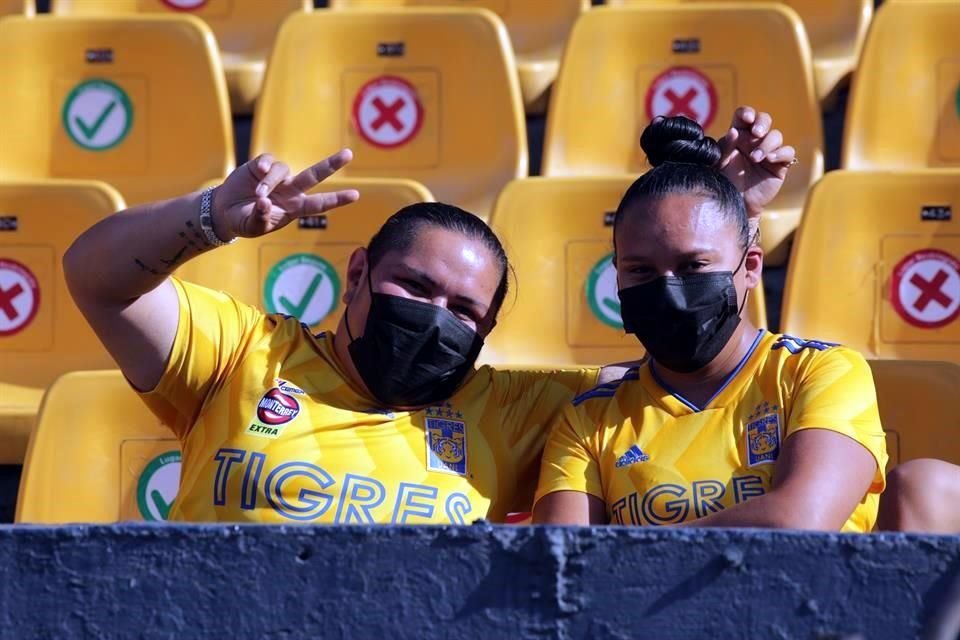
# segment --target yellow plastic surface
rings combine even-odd
[[[938,0],[911,0],[884,4],[877,10],[852,86],[845,127],[843,150],[843,168],[893,170],[960,165],[960,103],[957,98],[960,85],[960,59],[957,55],[957,35],[960,30],[960,3]]]
[[[799,336],[844,343],[869,357],[936,360],[960,362],[960,261],[960,221],[952,219],[960,213],[960,170],[941,169],[895,172],[831,171],[812,190],[791,259],[785,291],[782,324],[786,332]]]
[[[307,256],[302,267],[285,276],[283,286],[291,299],[302,300],[315,278],[321,276],[303,321],[307,321],[315,332],[335,330],[344,307],[340,299],[344,291],[349,258],[356,249],[367,244],[389,216],[407,205],[434,200],[429,191],[417,182],[395,179],[356,178],[322,183],[315,191],[356,188],[362,195],[358,202],[305,221],[309,226],[294,223],[279,231],[260,238],[242,239],[235,244],[212,251],[187,262],[178,272],[178,277],[215,289],[226,291],[243,301],[272,312],[290,313],[279,300],[279,292],[271,296],[272,287],[268,286],[272,273],[278,277],[285,269],[280,264],[299,254]]]
[[[648,165],[639,144],[640,133],[654,115],[694,115],[714,138],[725,134],[736,106],[746,104],[772,113],[787,142],[797,147],[798,160],[780,194],[761,219],[762,243],[769,264],[782,264],[786,259],[790,238],[799,220],[808,187],[823,173],[821,116],[813,85],[810,49],[798,15],[787,7],[777,4],[712,2],[704,4],[677,4],[622,8],[598,7],[582,15],[571,35],[550,104],[543,161],[544,176],[613,175],[644,172]]]
[[[576,20],[582,12],[590,8],[590,0],[330,0],[331,9],[350,9],[429,6],[446,6],[486,8],[498,14],[507,27],[516,57],[520,85],[527,113],[542,114],[546,107],[549,90],[556,76],[563,46]]]
[[[486,217],[496,194],[510,180],[527,174],[527,151],[522,104],[508,35],[499,18],[484,9],[406,8],[376,11],[333,11],[294,15],[284,23],[272,55],[254,123],[251,156],[268,150],[292,166],[305,166],[345,145],[355,151],[355,159],[341,174],[350,177],[400,177],[421,181],[436,197]]]
[[[293,12],[313,10],[313,0],[180,0],[176,3],[163,0],[51,0],[51,13],[63,16],[113,16],[138,13],[169,13],[174,12],[193,15],[201,19],[210,26],[220,47],[233,113],[244,114],[251,113],[262,84],[266,61],[281,23]]]
[[[196,17],[179,15],[113,18],[13,17],[0,21],[0,121],[3,125],[3,148],[17,161],[0,164],[0,181],[52,178],[100,179],[112,183],[131,204],[179,195],[196,189],[202,183],[233,170],[234,158],[232,131],[226,88],[216,44],[210,29]]]
[[[0,464],[20,465],[23,461],[28,441],[43,395],[43,390],[0,382]]]
[[[62,181],[58,180],[0,184],[0,217],[16,217],[16,231],[0,231],[0,290],[6,290],[8,295],[0,295],[14,306],[13,314],[0,307],[0,327],[8,329],[7,335],[0,335],[0,382],[44,389],[63,373],[77,369],[107,368],[115,366],[74,304],[64,281],[61,263],[63,254],[79,234],[100,220],[125,206],[119,194],[105,183],[91,181]],[[38,302],[22,278],[12,279],[4,265],[15,263],[27,271],[36,283]],[[10,299],[10,290],[15,287],[22,291]]]
[[[960,465],[960,439],[955,438],[960,428],[960,416],[956,410],[956,400],[960,392],[960,366],[954,363],[904,360],[869,361],[876,385],[882,424],[887,435],[887,448],[890,458],[887,471],[902,462],[919,458],[936,458]]]
[[[38,422],[30,441],[21,478],[15,521],[19,523],[57,524],[62,523],[102,523],[144,519],[143,512],[155,511],[157,502],[170,503],[175,492],[169,476],[164,483],[151,482],[151,462],[165,455],[179,454],[179,445],[173,434],[153,416],[117,370],[68,373],[52,385],[44,399]],[[179,467],[170,467],[165,472],[178,471]]]
[[[480,360],[493,364],[606,364],[641,358],[645,352],[634,336],[624,334],[619,316],[615,269],[612,264],[612,216],[623,194],[636,176],[581,178],[531,178],[515,181],[506,187],[497,202],[491,225],[502,241],[516,272],[515,286],[504,305],[497,326],[487,339]],[[763,327],[766,323],[763,290],[757,288],[748,298],[747,311],[753,322]]]
[[[870,23],[873,12],[873,0],[784,0],[784,4],[795,10],[802,19],[810,41],[813,57],[817,94],[822,101],[827,101],[834,96],[837,89],[845,85],[856,66]],[[607,0],[607,4],[613,6],[634,6],[660,2],[676,2],[689,0]]]

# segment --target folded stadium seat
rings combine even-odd
[[[784,0],[784,4],[794,9],[802,19],[810,41],[813,58],[817,94],[822,102],[830,104],[838,89],[845,86],[855,68],[873,13],[873,0]],[[606,0],[609,6],[634,6],[660,2],[675,2],[687,0]]]
[[[0,181],[51,178],[86,178],[107,180],[122,193],[128,203],[136,204],[189,192],[210,179],[227,174],[234,166],[232,130],[225,83],[216,43],[208,27],[195,17],[178,15],[107,18],[11,17],[0,22],[0,135],[9,159],[0,163]]]
[[[508,34],[495,14],[482,9],[406,8],[375,11],[324,11],[294,15],[283,24],[271,58],[254,122],[251,156],[268,150],[292,166],[306,166],[345,145],[355,150],[355,159],[341,174],[352,177],[403,177],[423,182],[438,199],[456,204],[486,218],[496,195],[507,181],[527,174],[527,151],[523,110]]]
[[[511,182],[498,197],[491,224],[503,243],[516,272],[515,294],[509,295],[496,328],[487,340],[481,360],[493,364],[603,364],[642,357],[644,352],[635,337],[624,334],[619,309],[616,275],[612,262],[612,232],[613,214],[621,197],[636,176],[582,178],[530,178]],[[753,321],[763,327],[766,323],[763,290],[758,289],[748,297],[747,311]]]
[[[415,203],[434,200],[429,190],[414,181],[397,179],[356,178],[347,180],[323,182],[314,191],[355,188],[361,192],[360,201],[320,216],[305,218],[279,231],[260,238],[246,239],[200,256],[186,263],[177,273],[180,278],[215,289],[226,291],[243,301],[271,312],[278,312],[298,317],[316,331],[335,330],[342,310],[341,297],[344,291],[349,258],[355,249],[366,245],[387,218],[402,207]]]
[[[80,233],[101,219],[124,207],[123,200],[114,189],[99,181],[49,181],[0,183],[0,465],[22,461],[30,426],[36,414],[40,393],[60,375],[71,370],[116,366],[71,300],[62,272],[61,259],[66,249]]]
[[[811,191],[789,266],[784,298],[782,325],[787,333],[805,338],[844,343],[872,358],[901,358],[960,362],[960,222],[952,219],[954,208],[960,207],[960,170],[943,169],[894,172],[838,171],[828,173]]]
[[[34,0],[0,0],[0,16],[20,14],[19,15],[33,16],[35,13],[35,7]]]
[[[175,436],[150,412],[118,371],[70,372],[57,380],[45,395],[37,425],[31,437],[21,477],[15,519],[17,523],[57,524],[75,522],[103,523],[134,520],[164,521],[179,488],[180,448]]]
[[[262,84],[266,60],[281,22],[293,12],[313,10],[313,0],[51,0],[51,10],[55,15],[70,16],[112,16],[137,13],[176,12],[193,14],[207,23],[215,35],[220,48],[232,109],[237,114],[250,114]]]
[[[704,4],[655,4],[625,8],[599,7],[583,14],[571,34],[550,103],[543,160],[543,175],[551,176],[613,175],[646,171],[647,163],[638,142],[642,129],[657,115],[684,115],[700,121],[710,135],[720,138],[726,132],[735,108],[746,103],[770,112],[789,143],[796,147],[799,159],[777,200],[761,219],[762,241],[769,265],[781,265],[787,258],[790,237],[799,221],[806,192],[823,171],[821,117],[813,85],[809,46],[798,15],[785,5],[712,2]]]
[[[955,437],[960,430],[960,415],[956,410],[956,399],[960,393],[960,367],[956,363],[904,360],[871,360],[870,363],[877,391],[881,420],[887,436],[888,472],[899,463],[919,458],[936,458],[960,465],[960,441]]]
[[[590,0],[554,0],[535,2],[528,0],[331,0],[330,5],[334,9],[395,7],[402,6],[446,6],[486,8],[495,12],[503,19],[508,30],[516,57],[520,85],[527,114],[541,114],[545,111],[550,88],[557,74],[563,45],[580,13],[590,8]]]
[[[957,33],[960,28],[960,3],[943,0],[905,0],[883,4],[877,11],[852,85],[843,146],[843,167],[849,169],[900,169],[960,166],[960,102],[958,98],[958,80],[960,76],[960,59],[956,54]]]

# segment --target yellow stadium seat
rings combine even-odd
[[[484,9],[408,8],[377,11],[332,11],[293,15],[282,27],[269,64],[254,123],[251,156],[268,150],[293,166],[307,166],[320,155],[348,145],[355,151],[355,160],[341,172],[350,177],[404,177],[422,182],[441,200],[454,203],[486,218],[495,195],[510,180],[527,174],[527,152],[523,112],[509,39],[500,19]]]
[[[936,458],[960,465],[960,441],[955,437],[960,430],[960,415],[956,410],[956,399],[960,393],[960,366],[954,363],[904,360],[875,360],[870,362],[876,386],[882,424],[887,435],[887,449],[890,457],[887,472],[899,463],[919,458]]]
[[[0,16],[11,15],[18,15],[33,16],[35,13],[35,7],[34,0],[0,0]]]
[[[0,181],[48,178],[89,178],[110,181],[131,205],[192,191],[205,181],[228,173],[234,166],[232,128],[225,85],[216,43],[208,27],[192,16],[144,16],[120,18],[75,18],[40,16],[33,18],[9,17],[0,22],[0,113],[5,151],[17,161],[0,163]]]
[[[643,128],[656,115],[684,115],[697,119],[714,138],[725,134],[736,106],[744,103],[773,113],[787,141],[796,147],[800,163],[793,168],[783,190],[761,221],[762,241],[770,265],[782,264],[786,259],[791,235],[799,221],[806,192],[823,171],[821,119],[813,84],[809,48],[797,13],[782,5],[747,3],[712,3],[702,4],[676,4],[623,8],[599,7],[583,14],[571,33],[550,104],[543,160],[543,175],[551,176],[611,175],[643,172],[648,165],[638,142]]]
[[[401,208],[410,204],[434,200],[427,188],[413,181],[394,179],[358,178],[324,182],[316,191],[356,187],[361,193],[360,201],[325,215],[306,219],[265,237],[244,240],[200,256],[184,265],[177,273],[180,278],[215,289],[226,291],[246,302],[271,312],[278,312],[297,316],[316,331],[335,330],[343,308],[341,301],[349,258],[355,249],[366,245],[387,218]],[[289,300],[299,300],[302,311],[290,306]],[[313,292],[310,300],[303,300],[309,291]]]
[[[516,272],[516,294],[508,297],[496,328],[487,340],[481,359],[490,364],[603,364],[640,358],[644,352],[635,337],[624,334],[620,317],[615,270],[612,264],[612,218],[621,197],[636,176],[584,178],[532,178],[514,181],[506,187],[497,202],[491,224],[503,243]],[[760,327],[766,324],[763,290],[759,289],[747,299],[748,314]]]
[[[405,6],[448,6],[485,8],[495,12],[503,19],[508,30],[517,60],[520,85],[527,112],[533,114],[543,113],[546,107],[549,90],[557,74],[560,56],[566,39],[579,15],[590,7],[590,0],[331,0],[330,6],[335,9],[400,7]]]
[[[77,522],[104,523],[135,520],[164,520],[179,487],[180,447],[174,435],[150,412],[118,371],[71,372],[56,381],[45,395],[37,425],[31,437],[22,473],[15,517],[17,523],[55,524]]]
[[[119,194],[106,184],[92,181],[51,181],[0,183],[0,385],[8,385],[0,389],[0,463],[21,460],[26,443],[26,430],[36,413],[38,398],[36,389],[44,389],[60,375],[71,370],[116,366],[71,300],[63,277],[61,259],[66,249],[80,233],[98,221],[125,206]],[[11,391],[12,386],[24,388]]]
[[[262,84],[266,60],[281,22],[292,12],[313,10],[313,0],[51,0],[52,14],[64,16],[112,16],[140,13],[176,12],[194,15],[208,24],[215,35],[220,48],[233,112],[240,114],[251,113]]]
[[[830,171],[811,191],[788,271],[782,319],[783,328],[793,335],[843,343],[873,358],[903,358],[960,362],[960,222],[952,219],[954,209],[960,208],[960,170],[941,169],[892,172]]]
[[[843,168],[892,170],[960,166],[960,101],[957,96],[960,61],[956,54],[957,33],[960,28],[960,3],[940,0],[913,0],[883,4],[877,11],[852,86],[843,146]]]
[[[844,86],[854,70],[868,30],[873,12],[873,0],[784,0],[784,4],[794,9],[802,19],[810,41],[813,57],[817,94],[822,101],[830,103],[837,89]],[[606,0],[609,6],[633,6],[659,2],[676,2],[682,0]]]

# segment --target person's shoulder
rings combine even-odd
[[[832,363],[845,363],[850,366],[867,366],[865,358],[856,350],[839,343],[819,339],[801,338],[788,334],[774,334],[770,343],[770,353],[772,358],[784,365],[791,365],[798,368],[825,365]]]
[[[582,407],[583,409],[596,410],[609,404],[618,395],[630,389],[639,379],[641,365],[629,368],[617,379],[599,384],[574,398],[571,403],[573,407]]]

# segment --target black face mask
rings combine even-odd
[[[363,381],[376,399],[387,407],[412,407],[426,405],[448,399],[471,371],[483,345],[483,339],[447,310],[432,304],[386,294],[373,292],[368,278],[371,294],[371,303],[363,335],[355,340],[347,327],[351,340],[348,351]]]
[[[701,273],[681,277],[663,276],[652,281],[620,290],[621,310],[625,331],[635,335],[656,362],[676,372],[687,373],[699,370],[711,362],[720,353],[732,336],[741,320],[733,278],[745,259],[746,251],[736,271]]]

